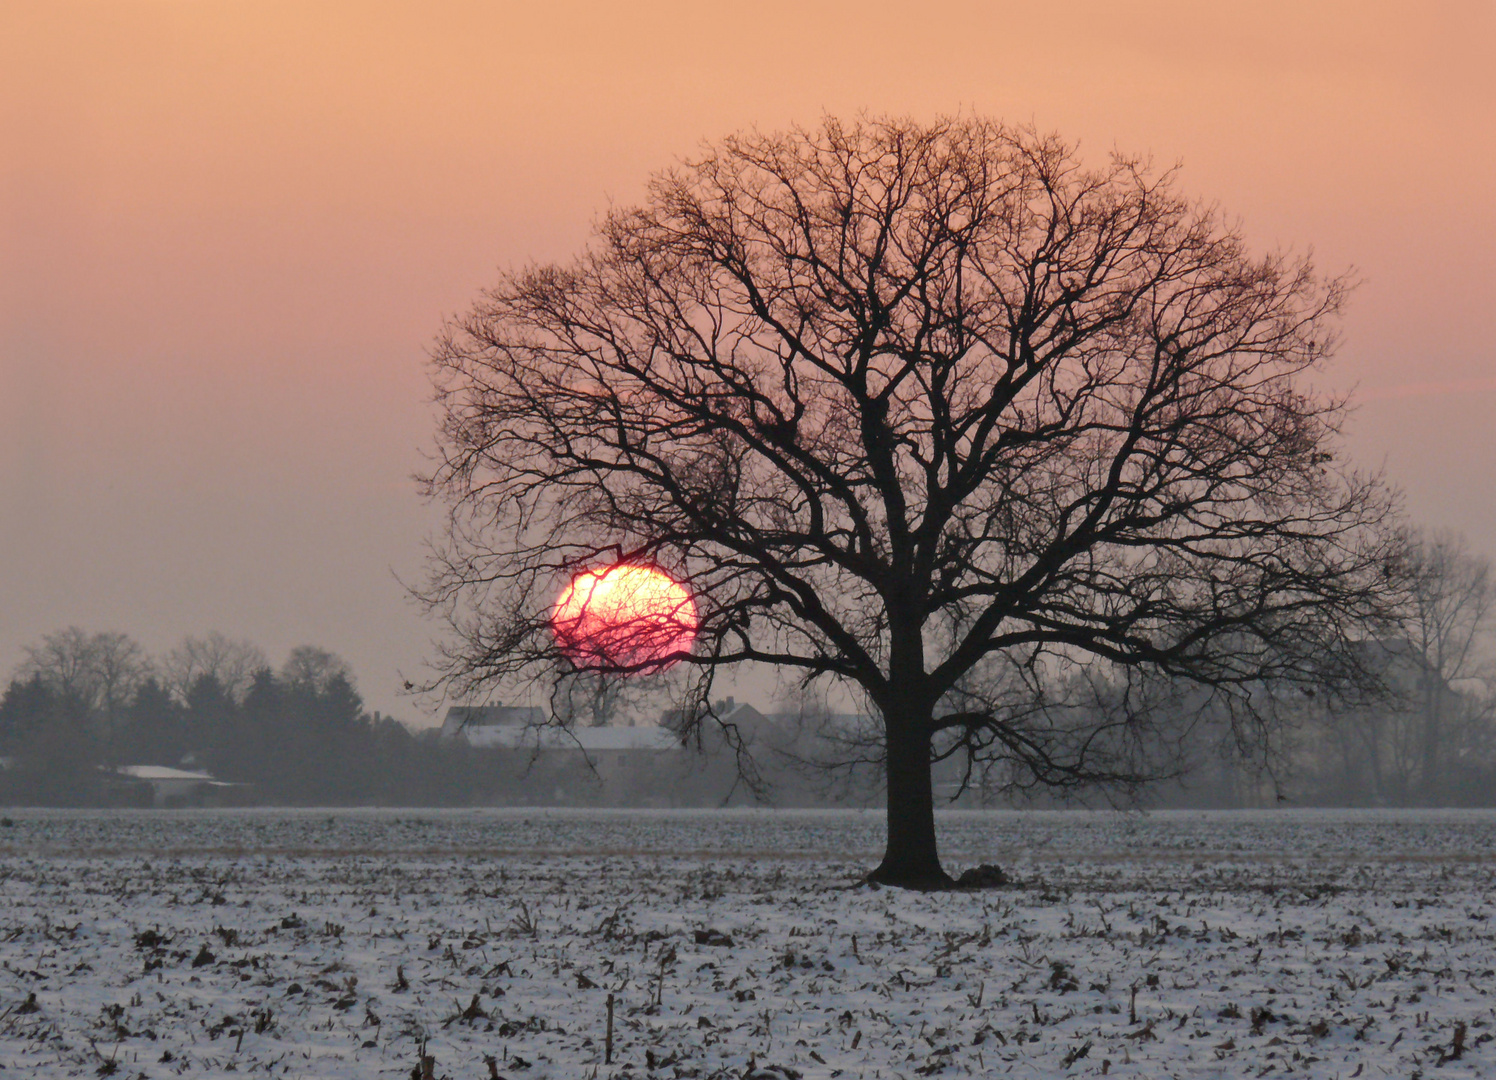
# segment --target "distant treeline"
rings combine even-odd
[[[434,728],[418,732],[364,707],[347,663],[323,648],[300,646],[276,669],[256,647],[215,634],[191,639],[156,659],[126,635],[69,629],[33,645],[0,697],[0,805],[91,806],[149,804],[149,792],[121,781],[120,766],[151,765],[206,772],[235,785],[232,800],[261,805],[605,805],[700,806],[752,802],[759,795],[786,806],[869,804],[878,801],[877,775],[803,767],[805,761],[835,756],[808,713],[770,717],[750,737],[761,789],[742,781],[731,751],[622,755],[475,749],[460,739],[443,742]],[[1230,749],[1227,730],[1203,717],[1191,739],[1199,748],[1190,776],[1142,793],[1146,806],[1204,807],[1303,805],[1338,806],[1496,806],[1496,706],[1482,679],[1442,680],[1420,651],[1405,640],[1380,645],[1390,681],[1407,688],[1401,699],[1374,709],[1334,711],[1309,698],[1296,707],[1271,773],[1249,768]],[[953,757],[935,768],[938,803],[961,793],[957,805],[1065,805],[1057,796],[1040,791],[1018,796],[974,782],[963,791],[961,762]]]
[[[365,710],[348,664],[334,653],[314,646],[298,647],[275,669],[257,647],[216,634],[189,639],[162,657],[152,657],[128,635],[66,629],[33,644],[0,699],[0,805],[76,806],[151,805],[149,788],[128,782],[118,769],[145,764],[208,773],[216,780],[244,786],[224,796],[229,802],[255,805],[330,806],[608,805],[717,805],[726,797],[746,801],[730,757],[709,762],[687,751],[641,758],[620,769],[613,756],[590,763],[579,754],[475,749],[463,741],[442,741],[436,729],[416,731],[389,717]],[[201,801],[201,792],[186,798],[187,806]]]
[[[249,784],[248,801],[288,805],[460,805],[502,795],[485,782],[485,762],[438,744],[434,732],[417,734],[395,720],[366,712],[346,663],[329,651],[302,646],[276,671],[256,648],[215,635],[189,640],[160,661],[149,659],[136,643],[123,634],[89,634],[70,628],[27,650],[27,661],[0,696],[0,803],[88,807],[120,801],[120,789],[110,772],[114,766],[150,764],[210,772],[219,780]]]

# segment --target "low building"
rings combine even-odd
[[[685,755],[679,736],[664,726],[562,726],[548,721],[541,709],[531,706],[494,706],[455,706],[449,709],[439,737],[446,742],[498,753],[498,767],[512,771],[512,798],[525,802],[613,805],[669,805],[671,781]]]
[[[490,705],[486,706],[452,706],[448,710],[440,732],[440,739],[445,742],[460,741],[477,748],[512,748],[513,731],[541,727],[545,722],[545,714],[540,707]]]
[[[547,722],[541,708],[529,706],[454,706],[449,709],[441,730],[441,740],[462,741],[475,748],[556,752],[579,752],[591,755],[673,752],[681,750],[680,738],[667,728],[654,726],[581,726],[565,727]]]
[[[157,765],[126,765],[109,770],[114,786],[123,789],[149,790],[149,805],[159,808],[232,806],[247,803],[251,785],[221,781],[206,771],[189,770]]]

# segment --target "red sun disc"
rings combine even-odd
[[[699,623],[689,591],[664,571],[648,566],[617,564],[610,567],[589,569],[575,576],[558,599],[551,614],[551,625],[561,649],[577,667],[634,667],[661,663],[669,656],[691,650]]]

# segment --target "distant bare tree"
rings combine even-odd
[[[40,643],[23,648],[25,659],[19,672],[23,677],[38,676],[56,691],[111,723],[129,703],[140,686],[152,673],[153,667],[144,649],[129,635],[119,632],[89,633],[74,626],[45,636]]]
[[[1368,665],[1380,671],[1389,693],[1386,699],[1356,707],[1326,700],[1318,710],[1303,747],[1306,766],[1332,767],[1323,750],[1333,750],[1342,797],[1370,797],[1374,802],[1397,805],[1438,801],[1449,795],[1449,772],[1454,764],[1492,763],[1494,698],[1493,633],[1496,629],[1496,587],[1488,560],[1471,553],[1464,538],[1445,531],[1408,530],[1398,575],[1399,616],[1381,639],[1363,645]]]
[[[316,646],[304,645],[292,649],[280,672],[281,678],[290,685],[305,687],[318,692],[325,692],[335,680],[342,679],[352,686],[354,681],[351,666],[343,658],[328,650]]]
[[[38,677],[56,692],[89,708],[97,705],[97,688],[93,660],[92,636],[77,626],[72,626],[45,636],[40,643],[23,647],[25,658],[18,672],[21,678]]]
[[[567,677],[557,680],[551,693],[550,710],[553,718],[567,727],[575,726],[594,727],[626,723],[631,725],[642,718],[641,711],[660,700],[662,689],[658,678],[621,675],[586,669],[571,671]]]
[[[425,486],[450,512],[424,597],[454,630],[443,668],[452,693],[480,692],[568,662],[546,624],[553,598],[577,569],[616,562],[657,564],[691,587],[701,613],[696,648],[611,667],[615,674],[659,670],[662,658],[699,671],[688,721],[709,718],[711,673],[723,665],[759,662],[855,687],[879,720],[865,754],[884,769],[888,811],[888,849],[871,879],[904,886],[945,886],[933,818],[931,756],[950,752],[997,764],[1011,782],[1061,789],[1102,783],[1128,788],[1173,772],[1158,708],[1165,684],[1188,680],[1255,745],[1276,697],[1306,683],[1351,689],[1364,682],[1351,643],[1387,615],[1384,582],[1397,561],[1386,488],[1336,462],[1342,402],[1312,392],[1299,377],[1329,357],[1346,284],[1285,255],[1254,256],[1223,216],[1176,193],[1172,177],[1126,156],[1089,169],[1063,140],[973,117],[935,122],[827,120],[819,130],[730,138],[653,180],[645,206],[608,212],[589,251],[572,263],[510,272],[447,328],[432,356],[441,409],[440,460]],[[1027,673],[1027,686],[1108,687],[1102,711],[1015,693],[1011,672]]]
[[[252,683],[255,672],[269,666],[263,651],[249,641],[231,639],[216,630],[202,637],[188,636],[166,656],[161,665],[165,685],[184,703],[194,684],[204,676],[213,677],[233,701],[240,702]]]
[[[1299,741],[1301,770],[1326,772],[1338,766],[1340,797],[1367,800],[1378,805],[1408,805],[1419,788],[1423,726],[1422,689],[1426,673],[1421,655],[1404,637],[1396,636],[1364,643],[1366,662],[1379,672],[1388,694],[1378,700],[1346,703],[1328,697],[1309,708],[1309,721]]]
[[[1436,798],[1441,786],[1449,744],[1462,734],[1450,726],[1481,719],[1462,709],[1455,687],[1477,676],[1481,665],[1491,659],[1481,648],[1490,644],[1496,596],[1489,560],[1472,554],[1465,539],[1446,531],[1416,534],[1410,547],[1411,587],[1405,632],[1423,667],[1417,685],[1421,787],[1426,798]]]

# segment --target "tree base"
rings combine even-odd
[[[953,879],[940,868],[931,871],[928,867],[919,869],[897,868],[890,869],[886,862],[864,877],[858,884],[872,884],[921,891],[976,891],[1009,887],[1011,881],[1001,868],[992,864],[984,864],[964,871],[959,878]]]
[[[909,866],[893,864],[886,859],[864,879],[867,883],[919,891],[948,891],[956,888],[956,882],[937,865],[932,867],[927,865]]]

